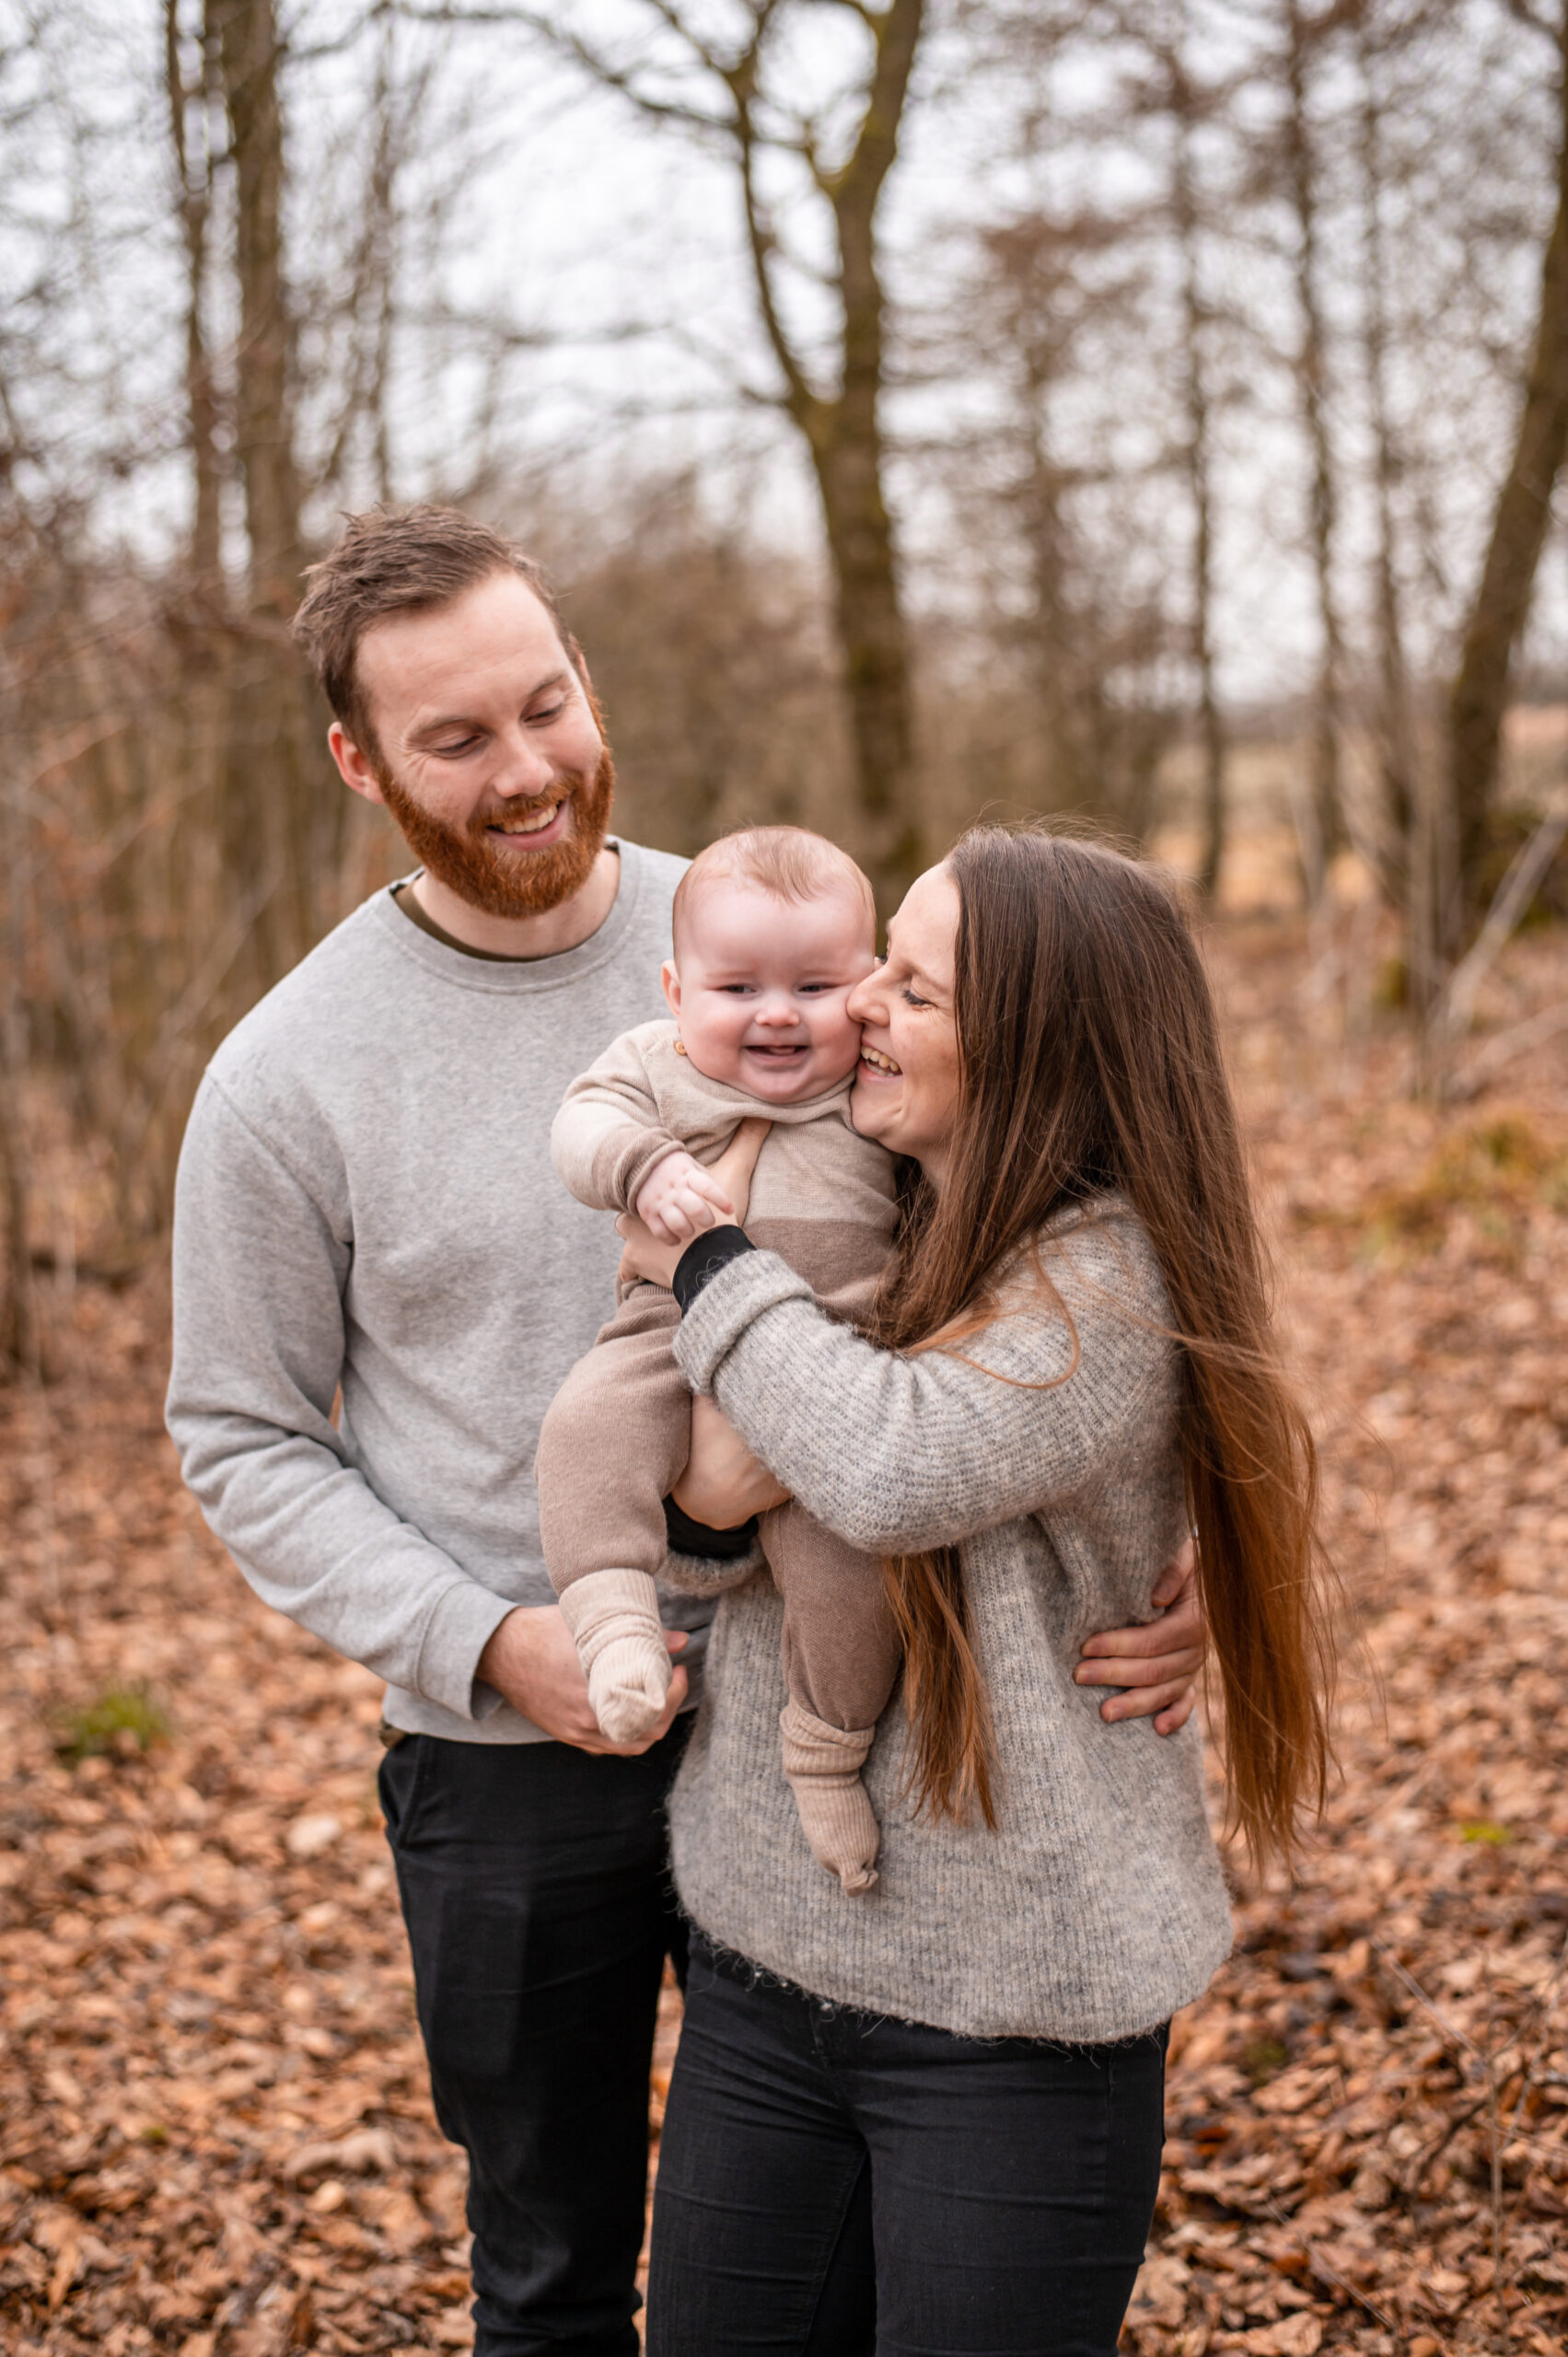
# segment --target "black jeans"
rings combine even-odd
[[[976,2041],[828,2004],[714,1955],[699,1933],[693,1943],[684,2028],[661,2142],[648,2300],[648,2357],[1111,2357],[1154,2213],[1163,2136],[1165,2030],[1112,2046],[1070,2048],[1021,2040]]]
[[[379,1783],[411,1948],[437,2121],[470,2155],[469,2221],[472,2233],[478,2357],[636,2357],[634,2273],[645,2214],[650,2052],[665,1956],[684,1968],[684,1939],[668,1877],[664,1805],[689,1729],[682,1724],[640,1759],[593,1757],[556,1742],[495,1747],[408,1736],[385,1756]]]

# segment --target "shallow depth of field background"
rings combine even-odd
[[[389,829],[340,788],[286,629],[303,573],[347,509],[429,495],[493,517],[551,563],[608,714],[625,833],[683,853],[750,819],[818,825],[867,864],[884,910],[970,819],[1038,815],[1107,830],[1186,877],[1220,996],[1292,1341],[1324,1444],[1327,1532],[1349,1596],[1342,1785],[1293,1890],[1237,1879],[1237,1954],[1174,2033],[1167,2178],[1125,2343],[1148,2357],[1562,2350],[1568,2319],[1568,544],[1553,504],[1568,436],[1568,18],[1551,0],[1164,0],[1136,8],[1036,0],[584,0],[461,10],[422,0],[0,0],[0,2340],[7,2350],[221,2357],[469,2346],[461,2165],[434,2131],[374,1789],[376,1682],[257,1607],[181,1492],[162,1426],[169,1193],[185,1109],[215,1040],[348,908],[407,863]],[[679,2022],[671,1991],[653,2083],[656,2124]]]

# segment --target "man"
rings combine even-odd
[[[455,511],[430,507],[357,517],[311,580],[296,625],[336,716],[328,741],[346,785],[389,809],[422,866],[356,911],[235,1029],[203,1081],[181,1158],[174,1236],[175,1344],[168,1421],[206,1516],[260,1596],[388,1680],[383,1793],[439,2122],[469,2154],[478,2357],[633,2357],[652,2032],[664,1957],[681,1949],[664,1853],[663,1804],[684,1739],[689,1670],[705,1638],[706,1608],[676,1601],[668,1615],[677,1666],[664,1719],[648,1745],[619,1751],[601,1737],[540,1555],[531,1470],[543,1409],[612,1306],[619,1239],[561,1189],[549,1162],[548,1130],[566,1085],[613,1037],[656,1014],[679,861],[609,837],[613,766],[584,661],[538,568],[497,535]],[[1094,1681],[1144,1688],[1106,1709],[1185,1711],[1187,1620],[1131,1658],[1097,1663]]]

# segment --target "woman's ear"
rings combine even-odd
[[[665,996],[673,1015],[679,1019],[680,1009],[680,986],[679,973],[672,960],[666,960],[661,967],[661,981]]]

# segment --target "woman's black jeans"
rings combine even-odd
[[[720,1956],[695,1936],[682,2036],[660,2147],[648,2301],[648,2357],[1111,2357],[1153,2218],[1163,2136],[1165,2029],[1115,2045],[1071,2048],[1028,2040],[976,2041],[828,2004]]]

